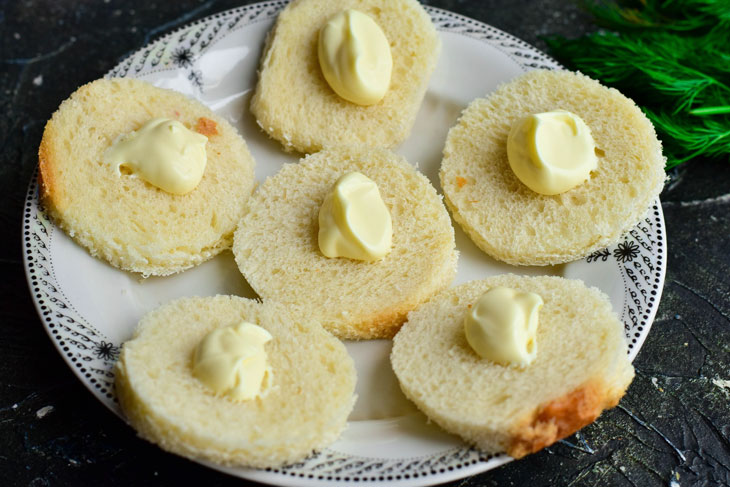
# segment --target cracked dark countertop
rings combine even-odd
[[[0,379],[0,485],[160,485],[200,483],[219,486],[248,484],[161,451],[136,437],[133,431],[98,402],[73,375],[48,339],[33,306],[24,275],[21,251],[21,215],[26,188],[36,163],[36,154],[44,123],[61,102],[80,85],[97,78],[148,41],[193,20],[246,3],[238,1],[82,1],[27,0],[0,2],[0,107],[1,154],[0,184],[3,200],[0,221],[9,233],[1,241]],[[537,454],[480,475],[447,484],[457,486],[703,486],[730,485],[730,193],[730,160],[694,160],[673,171],[661,197],[668,239],[668,269],[660,307],[649,336],[634,363],[637,376],[619,406],[576,435]],[[543,49],[539,36],[554,33],[572,36],[594,29],[586,16],[569,1],[482,1],[441,0],[424,2],[482,20]]]

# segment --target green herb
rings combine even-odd
[[[582,4],[584,8],[594,15],[598,24],[614,30],[649,29],[660,29],[674,31],[689,31],[713,27],[721,24],[730,25],[730,2],[719,0],[650,0],[607,2],[603,1],[591,2],[583,0]]]
[[[645,0],[638,2],[602,2],[586,4],[586,8],[596,16],[598,23],[617,31],[592,33],[577,39],[551,38],[546,40],[552,52],[563,64],[614,87],[635,100],[654,124],[663,143],[668,168],[698,156],[721,157],[730,155],[730,0]]]

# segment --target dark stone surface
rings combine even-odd
[[[6,233],[0,241],[0,298],[0,485],[169,485],[173,484],[238,485],[247,484],[164,452],[136,438],[134,433],[93,398],[66,366],[47,337],[32,305],[23,270],[20,240],[23,197],[34,167],[44,121],[77,86],[99,77],[142,44],[188,22],[245,3],[231,0],[207,1],[31,0],[0,2],[0,153],[0,192],[3,197],[0,222]],[[713,486],[730,484],[730,389],[718,386],[730,376],[730,163],[697,160],[676,170],[662,195],[669,245],[669,263],[664,295],[652,329],[635,363],[637,376],[621,404],[581,432],[580,436],[497,470],[449,484],[462,486],[559,485]],[[487,22],[542,48],[541,35],[557,33],[572,36],[593,29],[588,18],[569,1],[482,1],[441,0],[425,2]]]

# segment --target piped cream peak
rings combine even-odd
[[[489,290],[481,296],[471,308],[464,321],[464,328],[467,341],[474,351],[481,357],[503,365],[526,366],[535,360],[538,352],[537,341],[538,313],[543,305],[543,300],[539,295],[529,292],[524,292],[510,288],[499,286]]]
[[[263,346],[273,338],[269,332],[257,325],[247,322],[242,323],[214,330],[206,335],[196,347],[193,358],[193,375],[216,395],[225,395],[236,401],[250,400],[265,394],[272,383],[272,373],[267,361],[267,354]]]
[[[327,257],[343,257],[370,262],[383,258],[391,249],[393,232],[391,215],[382,199],[376,183],[359,172],[350,172],[340,177],[324,200],[319,212],[319,223],[318,242],[321,252]]]
[[[347,9],[335,14],[320,30],[318,41],[318,56],[321,69],[326,81],[339,96],[346,100],[359,105],[373,105],[382,99],[389,88],[393,64],[389,42],[381,28],[370,16],[357,10]]]
[[[597,169],[598,161],[595,151],[596,147],[590,129],[580,117],[570,112],[562,110],[533,114],[526,117],[514,124],[508,136],[507,149],[509,164],[516,176],[530,189],[540,194],[551,195],[563,193],[579,185],[588,179],[591,171]]]
[[[118,137],[104,154],[104,162],[114,168],[117,174],[121,175],[121,167],[127,168],[132,174],[167,192],[180,195],[188,193],[195,189],[202,179],[207,160],[206,147],[207,137],[188,129],[178,121],[166,118],[155,118],[150,120],[137,130]]]

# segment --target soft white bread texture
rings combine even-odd
[[[490,453],[505,452],[517,459],[569,435],[596,419],[602,410],[615,406],[632,380],[634,372],[629,360],[622,325],[613,312],[607,297],[595,288],[587,288],[582,282],[555,277],[526,277],[503,275],[480,281],[473,281],[442,292],[410,314],[406,323],[394,339],[391,361],[403,391],[429,418],[448,431],[457,434],[480,449]],[[539,294],[545,301],[539,315],[536,361],[524,368],[500,365],[479,357],[466,342],[463,323],[470,306],[485,292],[493,286],[505,286]]]
[[[235,234],[233,249],[239,268],[253,288],[265,300],[273,299],[288,304],[300,306],[303,312],[340,338],[361,339],[392,337],[405,319],[407,313],[435,293],[448,286],[455,274],[457,257],[453,230],[446,208],[428,179],[401,157],[385,149],[361,147],[345,147],[324,151],[308,156],[299,163],[285,165],[278,174],[267,179],[252,196],[248,211]],[[356,170],[375,181],[392,218],[393,240],[391,251],[380,261],[366,262],[344,258],[327,258],[321,252],[318,245],[318,213],[323,200],[339,176]]]
[[[168,275],[196,265],[230,247],[233,232],[254,186],[254,162],[244,141],[230,124],[200,103],[174,91],[158,88],[140,80],[128,79],[101,79],[83,86],[64,101],[46,125],[39,151],[40,194],[43,205],[57,224],[93,255],[101,258],[122,269],[149,275]],[[115,168],[103,163],[103,154],[118,136],[140,128],[145,122],[156,117],[165,117],[178,120],[191,130],[196,130],[209,137],[206,145],[207,163],[203,177],[197,188],[185,195],[170,194],[130,174],[117,175]]]
[[[259,79],[251,104],[251,110],[261,127],[272,137],[282,143],[285,149],[309,153],[335,145],[361,144],[383,147],[392,147],[404,140],[409,134],[440,53],[440,38],[427,13],[415,0],[345,0],[334,2],[327,0],[295,0],[282,11],[267,39],[259,69]],[[344,9],[356,9],[372,17],[382,29],[390,43],[393,62],[393,68],[389,90],[381,101],[371,106],[360,106],[340,98],[328,85],[319,66],[317,47],[319,29],[335,14]]]
[[[502,86],[489,96],[472,102],[448,134],[440,174],[440,179],[447,204],[454,218],[481,249],[494,258],[516,265],[549,265],[575,260],[614,243],[640,220],[662,189],[665,177],[661,145],[650,122],[633,102],[614,89],[607,88],[579,73],[538,70],[529,72]],[[508,163],[506,148],[507,137],[513,124],[527,115],[558,109],[567,110],[580,116],[590,128],[597,147],[598,167],[586,182],[562,194],[550,196],[539,194],[526,187],[513,173]]]
[[[346,419],[354,404],[355,368],[342,343],[304,315],[291,313],[283,306],[273,303],[264,303],[232,296],[217,296],[204,298],[185,298],[170,303],[149,313],[140,321],[132,340],[125,343],[115,370],[117,396],[128,421],[142,437],[173,453],[198,460],[206,460],[225,465],[265,468],[297,461],[335,441],[346,426]],[[246,320],[265,328],[274,338],[264,346],[272,372],[271,387],[264,396],[252,400],[238,402],[216,395],[192,375],[192,359],[195,348],[205,335],[215,329],[236,324]]]

